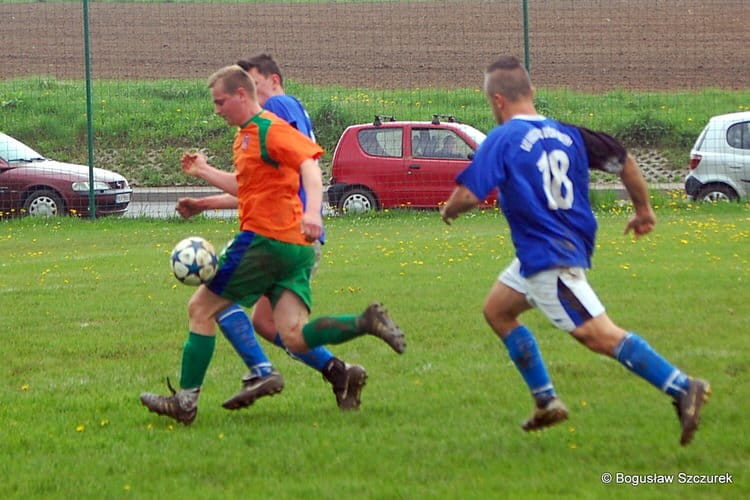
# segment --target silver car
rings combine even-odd
[[[690,171],[685,180],[685,191],[692,200],[717,201],[733,201],[750,196],[750,112],[736,112],[712,117],[699,136],[691,150],[690,163]]]

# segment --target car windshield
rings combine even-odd
[[[8,162],[21,161],[31,162],[37,160],[44,159],[43,156],[29,147],[13,138],[7,135],[0,133],[0,158],[1,158]]]
[[[483,142],[486,137],[484,133],[471,126],[464,124],[460,124],[459,126],[462,131],[472,139],[479,145]]]

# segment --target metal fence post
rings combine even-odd
[[[88,160],[89,168],[89,219],[96,219],[95,211],[94,180],[94,154],[93,131],[93,115],[92,92],[90,49],[89,16],[88,6],[90,0],[83,0],[83,18],[84,40],[85,75],[86,85],[87,133]]]

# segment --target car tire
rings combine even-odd
[[[47,189],[43,189],[32,192],[26,199],[23,208],[26,214],[30,216],[53,217],[65,214],[65,208],[64,201],[58,193],[52,190]]]
[[[700,189],[696,198],[698,200],[708,202],[733,201],[739,200],[738,194],[729,185],[716,183],[704,186]]]
[[[372,192],[367,189],[357,188],[348,191],[344,194],[339,202],[338,207],[339,211],[343,213],[363,213],[377,209],[377,203],[375,197]]]

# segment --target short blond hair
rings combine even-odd
[[[208,87],[213,88],[218,84],[222,85],[224,91],[229,94],[235,94],[239,88],[243,88],[252,98],[257,100],[256,86],[252,78],[243,68],[238,65],[231,65],[222,68],[213,73],[208,80]]]

